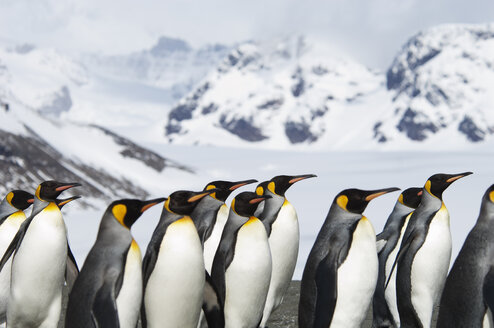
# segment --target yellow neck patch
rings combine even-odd
[[[268,185],[267,189],[268,187],[268,191],[269,190],[274,194],[276,194],[275,189],[275,184],[274,182],[270,182]]]
[[[342,209],[347,210],[348,198],[348,197],[344,195],[340,195],[336,200],[336,202]]]
[[[40,198],[41,185],[39,185],[36,190],[35,195],[39,200],[43,200]]]
[[[235,198],[234,198],[231,203],[231,208],[236,214],[235,205]]]
[[[398,202],[402,204],[403,205],[404,205],[403,194],[400,194],[399,199],[398,197]]]
[[[494,203],[494,191],[493,191],[489,193],[489,195],[490,201]]]
[[[425,184],[424,188],[425,188],[427,192],[432,195],[431,190],[431,182],[432,181],[428,180],[427,181]]]
[[[249,225],[257,221],[259,219],[255,218],[257,217],[251,216],[249,219],[244,225],[245,226]]]
[[[256,193],[258,196],[262,196],[264,192],[264,188],[262,186],[258,186],[256,189]]]
[[[206,187],[206,191],[207,190],[215,189],[217,187],[213,185],[209,185]],[[216,196],[216,192],[209,194],[211,196],[216,199],[217,199]]]
[[[112,213],[117,220],[122,226],[127,227],[124,223],[124,220],[127,210],[126,206],[122,204],[118,204],[112,207]]]
[[[6,197],[7,202],[12,206],[13,206],[12,201],[12,200],[14,196],[13,192],[9,192]]]

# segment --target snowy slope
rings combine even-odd
[[[489,139],[494,131],[494,36],[494,25],[444,25],[424,31],[411,38],[400,51],[386,74],[374,72],[347,58],[335,55],[331,48],[316,40],[299,36],[271,42],[249,42],[241,45],[230,53],[223,63],[172,109],[165,127],[165,134],[170,142],[180,144],[204,144],[291,149],[435,149],[459,149],[471,148],[472,144]]]
[[[105,203],[114,198],[131,197],[145,198],[149,195],[161,195],[170,190],[168,184],[177,179],[191,176],[191,171],[187,168],[134,143],[101,127],[69,123],[45,118],[39,113],[22,105],[11,96],[6,98],[10,106],[8,111],[0,108],[0,195],[11,189],[17,188],[33,191],[40,181],[52,179],[69,182],[79,182],[84,185],[77,192],[87,197],[83,202],[87,205],[100,201]]]

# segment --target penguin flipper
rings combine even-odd
[[[209,328],[222,328],[225,326],[223,309],[220,302],[220,298],[217,291],[216,287],[215,287],[211,277],[207,271],[205,271],[206,278],[206,282],[204,290],[204,295],[202,308],[204,312]]]
[[[387,240],[385,239],[381,239],[376,241],[376,247],[378,255],[380,252],[381,254],[381,252],[385,247],[387,243]]]
[[[8,261],[9,259],[17,248],[18,248],[22,241],[26,232],[28,227],[32,220],[32,218],[28,218],[22,223],[12,241],[5,252],[1,260],[0,261],[0,272]]]
[[[79,269],[77,263],[69,245],[68,240],[67,242],[67,261],[65,275],[65,279],[69,292],[70,292],[72,288],[79,273]]]
[[[396,266],[404,255],[408,250],[415,239],[414,235],[413,233],[408,236],[407,240],[404,240],[401,245],[392,267],[385,285],[385,289],[386,289],[389,283],[392,276],[394,269],[395,271]]]
[[[494,313],[494,267],[491,267],[484,279],[483,288],[484,303],[488,306],[492,313],[493,311]]]
[[[315,281],[317,290],[314,318],[314,328],[325,327],[325,328],[330,326],[336,305],[338,290],[337,292],[337,272],[338,268],[348,253],[348,242],[338,236],[334,236],[330,243],[331,246],[327,255],[319,264],[316,270]]]
[[[120,328],[118,313],[116,302],[116,298],[115,285],[119,274],[116,269],[110,270],[105,275],[105,279],[102,285],[96,293],[92,308],[91,315],[94,324],[96,328]]]

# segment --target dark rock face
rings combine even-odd
[[[310,130],[310,125],[304,122],[292,122],[290,121],[285,123],[285,133],[288,138],[292,144],[301,143],[306,141],[309,142],[313,142],[317,140],[317,136],[313,134]]]
[[[397,129],[401,132],[405,133],[407,136],[409,138],[416,141],[420,141],[425,140],[427,136],[426,132],[430,132],[434,133],[438,131],[438,129],[425,115],[412,110],[410,107],[405,112],[398,124]]]
[[[467,116],[465,116],[463,120],[459,123],[458,130],[461,132],[466,136],[469,141],[476,142],[483,141],[485,137],[486,133],[486,132],[479,128],[477,126],[471,118]]]
[[[382,126],[382,122],[378,122],[374,125],[373,130],[374,133],[373,138],[375,139],[380,143],[384,143],[388,140],[384,134],[380,131],[380,127]]]
[[[237,118],[239,119],[234,118],[228,121],[225,116],[222,116],[219,123],[223,128],[231,133],[236,135],[245,140],[253,142],[261,141],[267,138],[267,137],[263,135],[260,129],[256,127],[250,122],[244,118]]]
[[[292,77],[295,81],[295,83],[292,87],[291,90],[294,97],[298,97],[304,93],[305,89],[305,81],[303,77],[302,70],[300,66]]]
[[[44,106],[39,109],[39,112],[43,114],[59,116],[63,112],[69,111],[73,105],[69,89],[65,86],[63,86],[60,91],[55,94],[53,99],[51,103]]]
[[[160,37],[157,43],[150,51],[151,54],[156,57],[168,55],[174,52],[187,52],[191,50],[190,45],[186,42],[180,39],[164,37],[165,36]]]
[[[257,106],[258,109],[263,110],[276,110],[280,108],[283,104],[284,103],[284,99],[282,98],[278,98],[280,99],[272,99],[265,102]]]
[[[181,132],[181,127],[180,122],[186,120],[192,119],[192,113],[196,110],[198,106],[197,102],[210,88],[210,84],[206,82],[200,86],[190,95],[182,102],[181,102],[171,110],[169,114],[168,123],[165,128],[165,134],[167,136]],[[204,114],[204,108],[203,111]]]

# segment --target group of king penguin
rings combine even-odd
[[[64,322],[66,328],[136,328],[139,321],[142,327],[196,328],[206,325],[211,328],[264,328],[273,311],[281,304],[295,269],[299,246],[299,225],[295,209],[285,197],[286,192],[294,183],[316,176],[306,174],[294,176],[281,175],[258,184],[255,190],[237,193],[228,207],[225,202],[232,192],[258,180],[216,181],[207,184],[202,191],[175,191],[167,197],[149,200],[123,199],[112,202],[103,214],[96,240],[80,270],[70,249],[60,208],[80,196],[58,199],[62,192],[81,184],[45,181],[38,186],[34,194],[20,190],[10,191],[0,204],[0,311],[0,322],[12,328],[57,327],[62,314],[62,290],[65,285],[69,296]],[[373,190],[347,189],[336,195],[308,257],[302,277],[297,321],[300,328],[360,327],[372,306],[373,327],[431,327],[434,308],[440,303],[437,327],[491,327],[494,298],[494,184],[483,195],[480,215],[448,275],[452,244],[449,214],[442,199],[442,193],[455,181],[472,173],[465,172],[458,174],[436,174],[430,177],[422,188],[408,188],[401,193],[381,233],[376,236],[373,226],[363,213],[371,200],[400,188],[389,188]],[[164,202],[162,212],[142,260],[140,248],[132,236],[131,227],[147,209]],[[23,213],[32,203],[34,208],[28,217]]]

